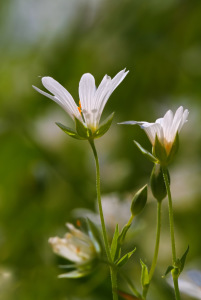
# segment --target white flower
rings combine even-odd
[[[47,93],[34,86],[33,87],[40,93],[51,99],[61,106],[69,115],[72,119],[76,118],[82,122],[87,128],[94,132],[98,129],[101,115],[106,104],[111,94],[127,75],[128,71],[122,70],[112,79],[107,75],[105,75],[97,89],[96,89],[94,77],[89,73],[84,74],[81,78],[79,85],[79,97],[80,101],[78,107],[71,95],[64,87],[51,77],[42,77],[42,83],[46,89],[50,91],[53,95]]]
[[[129,124],[133,125],[137,124],[141,126],[142,129],[144,129],[153,147],[155,146],[156,136],[157,136],[159,141],[164,148],[165,148],[167,155],[169,154],[173,144],[174,143],[177,132],[179,133],[182,127],[187,121],[187,119],[189,112],[186,108],[185,111],[181,105],[177,110],[174,116],[171,110],[167,111],[163,118],[161,118],[157,119],[154,123],[144,122],[145,121],[140,122],[134,121],[123,122],[122,124]]]
[[[95,258],[97,254],[96,249],[92,241],[89,236],[77,229],[71,224],[68,223],[66,224],[70,232],[67,233],[64,237],[64,238],[55,237],[51,237],[49,240],[54,252],[59,255],[73,262],[78,265],[86,264],[86,263],[90,262]]]

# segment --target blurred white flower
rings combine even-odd
[[[76,118],[80,121],[89,129],[94,132],[98,129],[99,125],[100,118],[104,108],[109,98],[112,93],[127,75],[128,71],[122,70],[112,79],[107,75],[105,75],[97,89],[96,89],[94,77],[89,73],[84,74],[81,78],[79,85],[79,97],[80,101],[78,107],[71,95],[64,87],[51,77],[42,77],[42,83],[46,89],[50,91],[53,95],[47,93],[34,86],[33,86],[35,90],[49,98],[54,101],[62,107],[69,115],[72,119]]]
[[[180,276],[179,279],[179,288],[181,292],[182,293],[187,295],[196,299],[201,299],[201,272],[198,270],[191,270]],[[173,286],[172,280],[171,282],[168,282]]]
[[[64,274],[63,274],[58,277],[79,277],[83,276],[88,273],[90,268],[88,267],[92,262],[97,257],[100,250],[99,246],[97,242],[93,240],[92,235],[89,236],[78,229],[77,229],[71,224],[67,222],[67,226],[70,231],[63,237],[65,238],[53,237],[49,238],[49,242],[51,245],[55,253],[72,262],[76,264],[71,266],[71,265],[66,267],[73,267],[77,268],[77,270]],[[85,266],[87,266],[87,271],[86,273]]]
[[[118,224],[120,229],[122,229],[125,224],[127,224],[127,223],[131,216],[131,211],[130,209],[132,200],[132,196],[130,197],[126,196],[125,198],[120,199],[120,195],[114,193],[113,194],[109,194],[104,196],[102,196],[102,205],[105,222],[106,226],[108,230],[108,233],[112,235],[115,229],[116,225],[117,224]],[[74,218],[78,218],[82,216],[90,218],[93,222],[100,225],[100,218],[98,212],[98,205],[96,208],[97,213],[90,210],[83,208],[75,209],[73,212]],[[135,225],[135,230],[137,230],[143,225],[141,221],[140,222],[136,227]]]

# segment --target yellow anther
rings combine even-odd
[[[82,108],[81,107],[81,102],[79,100],[79,104],[78,109],[81,115]]]

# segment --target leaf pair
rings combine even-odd
[[[165,273],[164,278],[169,272],[173,272],[178,276],[179,276],[183,270],[183,269],[185,265],[186,258],[189,251],[189,247],[188,245],[187,249],[183,255],[179,260],[178,258],[174,266],[172,265],[168,266],[168,267]]]
[[[117,223],[115,230],[111,246],[111,254],[112,260],[115,264],[118,267],[122,267],[129,259],[136,250],[136,248],[131,251],[127,253],[123,256],[121,258],[121,247],[122,245],[128,230],[130,227],[130,225],[126,224],[119,235],[119,228]]]

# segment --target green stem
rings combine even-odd
[[[170,188],[168,177],[167,169],[165,167],[161,170],[163,170],[163,175],[166,188],[167,192],[169,209],[169,214],[170,232],[171,236],[172,254],[172,261],[174,267],[176,264],[177,259],[176,258],[176,250],[174,232],[174,228],[173,211],[172,200]],[[174,276],[172,272],[172,275],[174,284],[175,294],[176,300],[180,300],[180,295],[178,283],[178,275]]]
[[[161,203],[163,202],[159,201],[157,203],[157,226],[156,239],[155,250],[153,259],[151,267],[149,274],[149,280],[151,281],[152,278],[155,270],[158,256],[159,248],[160,239],[161,225]]]
[[[94,156],[96,165],[96,184],[97,196],[99,211],[102,229],[102,233],[105,247],[106,253],[110,266],[111,281],[112,285],[113,300],[118,300],[118,296],[116,292],[117,290],[117,273],[115,269],[112,265],[113,265],[113,263],[110,250],[109,243],[107,235],[106,229],[103,212],[101,199],[100,184],[100,170],[98,157],[96,149],[94,142],[94,140],[89,140]]]

